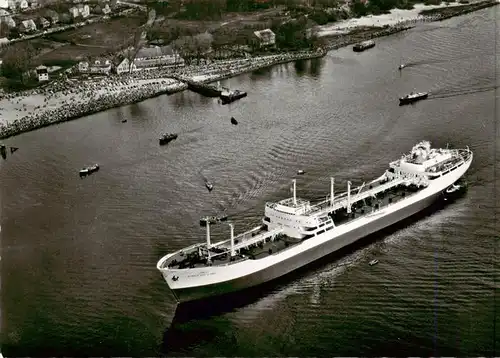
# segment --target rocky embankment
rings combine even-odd
[[[326,47],[329,50],[333,50],[363,41],[385,36],[408,30],[414,27],[419,23],[441,21],[454,17],[459,16],[489,7],[495,6],[500,3],[496,0],[488,0],[465,5],[448,6],[429,9],[421,11],[416,17],[408,20],[396,22],[395,24],[379,27],[374,24],[362,30],[356,30],[346,33],[341,33],[324,36],[327,44]]]
[[[123,79],[117,78],[105,78],[103,79],[85,82],[79,82],[75,80],[69,80],[55,83],[42,90],[29,91],[21,96],[8,95],[0,100],[0,112],[2,120],[0,124],[0,139],[53,124],[73,119],[116,107],[138,102],[163,94],[167,94],[186,89],[187,85],[171,79],[141,79],[127,78]]]
[[[271,66],[282,63],[285,63],[298,60],[315,58],[325,56],[326,50],[320,49],[315,51],[300,51],[281,54],[261,56],[252,58],[241,59],[221,61],[205,65],[193,67],[194,68],[187,67],[171,73],[171,75],[181,80],[204,83],[208,83],[228,78],[244,73]]]

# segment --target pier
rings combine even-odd
[[[177,80],[184,83],[188,85],[188,89],[208,97],[219,97],[223,90],[214,85],[208,83],[198,82],[183,76],[175,75],[171,75],[170,78]]]

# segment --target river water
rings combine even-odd
[[[252,356],[493,355],[500,349],[499,319],[495,312],[498,271],[498,200],[495,151],[499,149],[498,112],[495,101],[497,43],[499,6],[439,23],[427,23],[405,33],[378,39],[376,47],[363,53],[353,53],[350,47],[331,52],[322,59],[282,65],[223,81],[230,86],[248,91],[250,96],[227,106],[189,91],[161,97],[6,139],[5,144],[21,148],[0,162],[2,250],[2,353],[7,356],[104,356],[157,355]],[[298,178],[298,196],[315,199],[327,195],[330,176],[335,176],[338,190],[345,189],[347,179],[358,185],[383,173],[387,165],[424,138],[439,146],[471,147],[476,157],[467,175],[470,190],[464,197],[426,217],[379,236],[257,294],[247,302],[185,320],[178,319],[175,302],[155,265],[161,255],[204,240],[204,231],[198,225],[199,218],[226,208],[238,233],[259,224],[265,202],[287,197],[292,178],[300,168],[307,174]],[[413,90],[432,90],[431,98],[414,105],[399,107],[397,97]],[[98,162],[102,170],[84,180],[77,177],[78,168]],[[180,133],[178,140],[159,148],[157,138],[164,131]],[[214,228],[213,240],[229,236],[228,227]],[[216,187],[210,194],[203,185],[204,177]],[[401,73],[396,69],[401,62],[411,65]],[[236,127],[229,123],[232,115],[240,122]],[[367,264],[374,257],[380,261],[375,267]]]

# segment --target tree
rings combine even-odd
[[[138,52],[144,44],[146,39],[146,32],[141,29],[143,28],[139,28],[135,30],[133,42],[133,47],[126,52],[126,56],[130,64],[132,64]],[[132,70],[132,66],[130,66],[130,73]]]
[[[10,29],[6,22],[0,22],[0,38],[3,38],[8,37],[10,33]]]
[[[30,64],[30,60],[35,56],[36,52],[32,45],[28,42],[22,42],[14,46],[10,46],[6,51],[3,57],[2,70],[2,75],[8,78],[18,79],[24,84],[24,74],[28,71]]]

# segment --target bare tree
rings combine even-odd
[[[2,22],[4,21],[0,22],[0,38],[3,38],[8,37],[9,33],[10,33],[10,29],[6,22]]]
[[[210,51],[211,45],[213,41],[213,37],[210,33],[206,32],[197,35],[193,37],[194,43],[194,48],[196,55],[197,60],[199,64],[199,62],[201,58],[205,58],[206,54]]]

